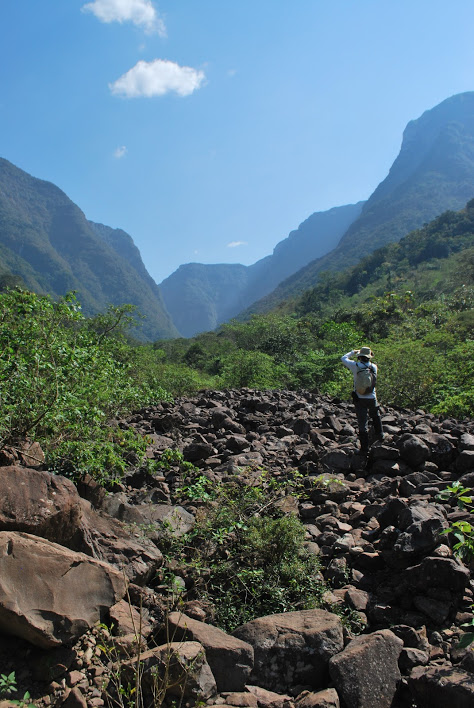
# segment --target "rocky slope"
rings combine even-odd
[[[70,481],[42,470],[42,455],[38,446],[0,452],[0,665],[4,674],[16,671],[20,691],[29,690],[37,705],[102,706],[112,692],[117,670],[133,681],[137,649],[140,644],[145,696],[155,686],[151,676],[168,674],[166,703],[181,695],[189,706],[200,696],[206,703],[257,708],[444,708],[448,705],[465,708],[474,704],[474,667],[472,651],[458,648],[464,622],[471,620],[474,586],[470,568],[454,558],[445,528],[467,515],[450,502],[440,502],[437,495],[454,481],[474,487],[474,422],[440,419],[420,411],[382,409],[386,439],[372,444],[367,461],[358,455],[352,404],[309,393],[240,391],[204,392],[195,398],[157,405],[118,422],[122,428],[132,427],[149,437],[148,456],[161,460],[174,447],[207,478],[225,484],[252,485],[263,469],[282,482],[298,469],[307,493],[298,496],[284,493],[274,501],[305,524],[307,549],[322,560],[322,579],[329,587],[322,609],[296,611],[254,619],[228,635],[213,625],[210,606],[194,596],[186,569],[160,551],[164,532],[180,537],[195,526],[201,506],[196,503],[176,505],[176,491],[183,483],[183,464],[173,463],[162,474],[147,478],[138,469],[125,477],[120,489],[107,494],[87,478],[76,489]],[[185,593],[177,612],[168,612],[165,578],[171,573]],[[354,611],[365,629],[356,637],[341,622],[338,605]],[[115,650],[104,654],[103,643]],[[99,619],[113,629],[95,625]]]
[[[20,276],[28,288],[35,292],[49,294],[56,299],[75,289],[86,316],[106,310],[108,305],[134,304],[145,318],[134,333],[140,339],[154,339],[172,337],[177,333],[166,310],[158,287],[146,270],[138,250],[130,236],[121,230],[88,221],[81,210],[54,184],[34,178],[5,160],[0,158],[0,271]]]

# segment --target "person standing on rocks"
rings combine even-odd
[[[384,440],[384,435],[379,406],[376,395],[377,365],[371,361],[373,354],[370,347],[363,347],[359,350],[353,350],[345,354],[341,358],[342,363],[352,371],[354,383],[352,395],[355,406],[359,431],[360,453],[367,456],[369,447],[368,418],[370,414],[372,420],[377,440]],[[357,357],[356,362],[350,357]]]

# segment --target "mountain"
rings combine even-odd
[[[197,333],[214,329],[217,325],[230,319],[257,300],[273,290],[280,282],[315,258],[321,256],[336,245],[349,226],[361,213],[363,202],[353,205],[336,207],[327,211],[314,213],[286,238],[277,244],[272,254],[250,266],[238,264],[215,264],[209,265],[194,263],[182,265],[159,285],[164,301],[179,332],[187,338]]]
[[[252,305],[242,316],[246,317],[252,313],[268,311],[282,301],[295,296],[316,284],[321,273],[325,271],[338,271],[359,261],[363,256],[388,243],[396,241],[412,230],[420,227],[446,210],[460,210],[474,194],[474,92],[468,92],[451,97],[408,124],[404,132],[401,149],[386,178],[376,189],[364,205],[360,215],[348,228],[335,249],[310,263],[284,281],[269,295]]]
[[[324,312],[327,316],[356,321],[358,310],[367,306],[369,310],[374,310],[374,298],[386,297],[387,292],[393,296],[393,303],[404,299],[407,306],[414,293],[418,302],[427,303],[438,298],[443,301],[445,308],[462,311],[466,325],[474,329],[474,312],[472,308],[474,277],[474,198],[467,203],[465,208],[457,212],[447,211],[429,223],[405,236],[399,241],[388,244],[367,255],[354,266],[332,274],[330,278],[321,278],[317,285],[303,293],[290,307],[300,315]],[[428,305],[425,315],[431,310]],[[419,317],[424,313],[421,307]]]
[[[134,304],[145,318],[133,333],[139,339],[155,339],[176,336],[177,332],[165,307],[158,287],[146,270],[138,250],[130,236],[123,231],[88,221],[82,211],[54,184],[33,177],[0,157],[0,271],[20,276],[27,287],[36,292],[50,294],[55,299],[74,289],[85,314],[90,315],[105,310],[108,305]]]

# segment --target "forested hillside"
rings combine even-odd
[[[231,322],[213,333],[206,333],[193,339],[156,343],[165,361],[180,362],[223,386],[311,388],[345,398],[349,395],[350,381],[339,361],[341,354],[365,343],[374,348],[380,369],[378,387],[380,398],[388,404],[413,408],[424,407],[435,412],[457,415],[472,415],[474,396],[474,309],[474,199],[461,212],[447,212],[423,228],[413,232],[397,243],[389,244],[363,259],[359,264],[338,274],[325,273],[319,284],[295,300],[286,302],[268,315],[255,315],[247,322]]]
[[[158,287],[146,270],[138,250],[130,236],[122,231],[88,221],[81,210],[54,184],[34,178],[5,160],[0,159],[0,275],[14,276],[35,292],[48,294],[55,298],[63,296],[70,290],[76,290],[85,313],[92,316],[112,304],[118,306],[129,302],[139,309],[143,318],[135,336],[143,340],[176,335],[176,331],[164,306]]]

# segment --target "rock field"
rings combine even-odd
[[[357,637],[341,620],[341,614],[327,609],[298,610],[254,619],[229,634],[214,626],[206,603],[186,592],[179,610],[170,607],[158,581],[167,563],[160,548],[160,528],[180,538],[196,524],[197,505],[177,504],[174,492],[183,479],[177,462],[153,477],[137,469],[107,493],[88,477],[77,484],[44,470],[39,446],[0,450],[0,675],[15,671],[20,697],[28,690],[36,706],[105,706],[113,695],[113,672],[119,664],[123,679],[134,683],[139,654],[144,705],[215,705],[254,708],[466,708],[474,707],[474,650],[457,646],[472,618],[474,583],[472,569],[453,556],[451,535],[442,534],[453,523],[470,517],[451,500],[439,500],[439,494],[455,481],[474,489],[474,422],[439,418],[421,411],[382,409],[385,440],[373,443],[367,459],[359,455],[353,404],[307,392],[212,391],[147,408],[117,422],[122,428],[132,427],[149,438],[148,456],[159,461],[165,450],[177,449],[211,481],[224,482],[264,470],[275,480],[296,469],[308,483],[309,495],[279,500],[288,513],[297,514],[306,529],[306,546],[321,559],[324,580],[329,584],[332,607],[345,606],[356,613],[365,629]],[[157,675],[167,675],[167,690],[153,698]],[[113,657],[100,650],[113,631]],[[180,577],[179,564],[172,571]]]

